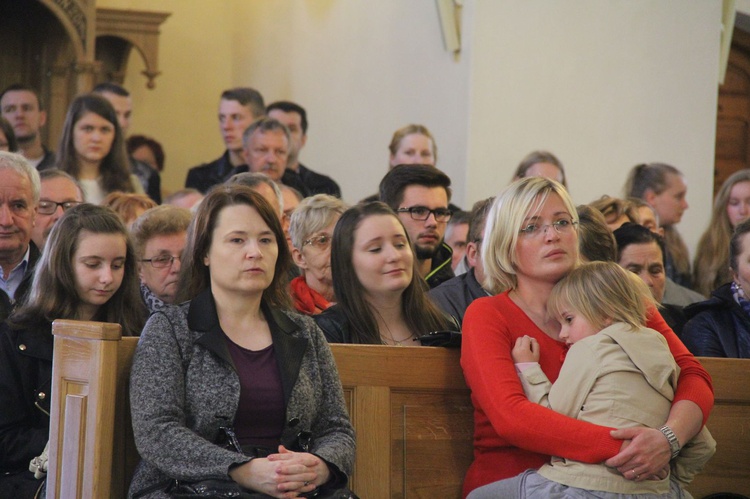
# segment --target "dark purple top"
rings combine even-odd
[[[227,346],[240,380],[240,399],[234,422],[234,429],[240,444],[244,446],[269,447],[275,451],[278,447],[284,424],[285,412],[284,397],[280,374],[274,351],[273,344],[259,351],[248,350],[234,343],[227,337]]]

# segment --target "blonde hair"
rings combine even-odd
[[[494,293],[516,288],[517,284],[515,253],[520,229],[534,207],[541,207],[552,193],[559,196],[573,221],[577,223],[578,219],[576,208],[563,185],[554,180],[542,177],[526,177],[511,183],[497,196],[487,217],[483,238],[483,246],[482,259],[486,276],[484,284],[485,288]]]
[[[613,224],[623,216],[627,217],[629,222],[634,223],[640,223],[640,217],[637,208],[633,202],[627,199],[616,198],[605,194],[600,198],[589,203],[590,206],[598,210],[604,217],[605,221],[608,225]]]
[[[192,218],[192,214],[189,210],[170,205],[161,205],[147,210],[139,217],[134,221],[130,229],[138,259],[143,259],[146,245],[150,239],[157,236],[178,234],[187,231]]]
[[[551,293],[547,302],[548,312],[560,319],[564,312],[574,310],[583,316],[590,323],[601,329],[607,326],[610,321],[625,323],[635,329],[645,326],[649,309],[657,305],[646,284],[634,274],[624,269],[614,262],[592,262],[581,265],[572,271],[556,284]]]
[[[347,208],[346,204],[341,200],[333,196],[325,194],[316,194],[316,195],[303,199],[292,214],[289,229],[289,231],[293,246],[301,251],[304,244],[305,239],[316,232],[321,231],[333,222],[333,220],[341,216]]]
[[[743,169],[734,173],[726,179],[716,196],[713,207],[711,219],[708,227],[699,240],[693,267],[693,281],[695,290],[708,297],[714,289],[732,280],[730,269],[729,254],[730,241],[734,231],[727,213],[727,208],[732,188],[736,185],[743,182],[750,182],[750,169]]]

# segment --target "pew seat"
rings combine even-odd
[[[473,409],[459,363],[460,351],[435,348],[350,345],[332,345],[350,414],[357,436],[357,454],[351,487],[362,499],[459,497],[463,477],[472,459]],[[50,439],[50,454],[47,498],[123,498],[138,457],[133,440],[127,395],[128,377],[137,338],[120,337],[120,325],[60,320],[52,324],[55,338]],[[690,491],[697,499],[718,492],[750,493],[750,360],[700,358],[713,379],[717,403],[707,425],[717,441],[717,452],[705,471],[691,484]]]

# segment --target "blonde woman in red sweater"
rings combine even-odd
[[[559,337],[560,325],[547,310],[547,300],[554,285],[579,263],[576,207],[562,185],[550,179],[534,177],[515,181],[497,197],[487,219],[484,235],[483,262],[487,278],[485,285],[498,295],[477,300],[468,308],[463,325],[463,341],[461,362],[475,409],[474,461],[468,470],[464,485],[464,496],[479,486],[516,475],[530,468],[538,468],[554,455],[589,463],[603,462],[618,470],[626,479],[641,480],[666,477],[670,460],[680,447],[698,433],[709,414],[714,400],[710,377],[669,328],[655,309],[651,311],[647,326],[663,334],[681,371],[672,408],[662,430],[643,428],[613,429],[569,418],[529,401],[517,376],[511,352],[517,338],[527,335],[537,340],[541,348],[540,366],[552,383],[557,379],[566,349]]]

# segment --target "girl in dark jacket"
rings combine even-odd
[[[695,356],[742,358],[750,358],[750,299],[747,295],[750,291],[750,220],[738,224],[730,242],[729,255],[729,265],[733,281],[723,285],[716,289],[709,300],[688,306],[684,311],[690,319],[685,326],[682,338],[684,343]]]
[[[85,204],[69,209],[58,222],[51,233],[44,252],[37,266],[29,301],[0,326],[0,499],[21,499],[34,497],[42,482],[29,471],[30,461],[43,453],[49,437],[53,340],[50,323],[57,318],[121,323],[125,335],[138,335],[145,318],[143,306],[138,293],[138,280],[134,254],[125,228],[115,213],[106,208]]]

